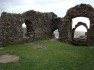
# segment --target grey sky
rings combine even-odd
[[[43,12],[53,12],[59,16],[60,17],[64,17],[66,13],[67,10],[72,7],[78,4],[84,3],[92,5],[94,8],[94,0],[0,0],[0,13],[3,12],[18,13],[22,13],[29,10],[33,10]],[[74,27],[75,25],[78,21],[82,21],[82,19],[85,23],[89,24],[89,22],[87,22],[88,20],[83,18],[79,18],[79,19],[73,21],[74,26],[73,24]],[[79,28],[79,30],[81,30],[85,31],[86,29],[82,27],[83,28]]]
[[[3,10],[4,11],[12,13],[20,13],[24,12],[28,10],[32,10],[30,9],[43,12],[53,12],[57,14],[58,16],[63,17],[68,9],[78,4],[83,3],[89,4],[93,6],[94,6],[94,0],[0,0],[0,14]]]

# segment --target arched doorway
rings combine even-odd
[[[88,39],[87,40],[87,44],[89,45],[94,44],[94,29],[93,31],[94,27],[94,16],[93,11],[94,13],[94,9],[91,5],[85,4],[81,4],[77,5],[69,9],[66,13],[65,17],[64,17],[62,22],[64,23],[61,25],[63,27],[59,29],[61,29],[60,32],[60,38],[61,36],[60,40],[61,39],[65,42],[71,43],[73,40],[72,41],[73,37],[73,33],[72,28],[73,30],[72,25],[72,19],[78,17],[87,17],[89,19],[90,23],[89,29],[86,31],[88,32],[87,35]]]
[[[81,40],[79,39],[83,40],[81,39],[86,40],[87,40],[87,31],[86,27],[85,27],[82,25],[81,25],[75,29],[73,37],[73,40]],[[80,29],[82,28],[86,31],[81,31]]]
[[[54,39],[59,39],[59,32],[57,28],[56,30],[54,30],[53,34],[52,34]]]
[[[59,25],[61,22],[62,21],[61,18],[55,18],[50,21],[52,21],[51,26],[51,37],[55,39],[59,39]]]
[[[22,23],[23,33],[23,38],[27,37],[34,38],[34,31],[32,22],[29,20],[25,20],[23,24]]]
[[[76,24],[72,31],[72,44],[77,45],[87,45],[88,37],[87,35],[88,31],[88,27],[85,23],[81,22],[78,22],[77,25]],[[80,29],[83,28],[83,30]]]
[[[27,27],[25,23],[22,24],[23,34],[23,38],[27,37],[26,36],[27,31]]]

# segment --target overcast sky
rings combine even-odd
[[[94,0],[0,0],[0,13],[3,12],[18,13],[22,13],[28,10],[33,10],[43,12],[53,12],[59,16],[59,17],[63,17],[66,13],[67,10],[72,7],[78,4],[84,3],[92,5],[94,8]]]
[[[84,3],[89,4],[93,6],[94,6],[94,0],[0,0],[0,12],[4,11],[9,12],[16,13],[20,13],[24,12],[28,10],[34,10],[44,12],[52,12],[56,13],[59,17],[63,17],[68,9],[78,4]]]

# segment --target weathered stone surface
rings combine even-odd
[[[0,37],[1,40],[0,41],[3,42],[3,46],[4,45],[12,43],[20,43],[31,42],[36,39],[44,38],[48,38],[50,37],[52,33],[52,27],[51,29],[52,25],[53,21],[54,23],[53,19],[55,20],[56,17],[57,19],[57,15],[56,15],[52,12],[46,13],[38,12],[31,10],[26,12],[25,12],[21,14],[9,13],[4,12],[1,14],[0,29],[1,29],[0,34],[1,34]],[[23,38],[23,33],[22,24],[25,23],[27,27],[26,28],[27,30],[25,36],[27,37]]]
[[[30,21],[30,24],[28,24],[26,23],[28,26],[27,28],[29,27],[29,29],[27,29],[27,32],[30,33],[32,35],[32,30],[33,30],[33,35],[35,39],[44,38],[44,37],[49,37],[51,33],[51,24],[52,24],[52,20],[57,17],[53,12],[50,12],[50,13],[42,13],[42,12],[36,12],[36,11],[31,10],[24,13],[23,13],[23,18],[25,22],[27,20]],[[30,30],[31,29],[31,30]],[[31,32],[30,32],[31,31]]]
[[[81,5],[76,5],[76,6],[69,9],[66,14],[64,18],[63,17],[63,21],[60,28],[60,39],[64,41],[64,42],[68,42],[71,43],[73,41],[72,38],[74,34],[73,35],[72,24],[72,19],[76,17],[85,17],[89,18],[90,22],[90,27],[87,31],[87,35],[88,39],[87,37],[87,43],[85,44],[90,45],[94,45],[94,8],[91,6],[87,4],[79,4]]]
[[[2,34],[3,38],[2,36],[3,40],[4,45],[5,44],[13,42],[16,43],[17,42],[21,42],[23,36],[22,35],[22,25],[21,27],[22,19],[21,14],[16,14],[3,12],[1,15],[2,31]]]
[[[2,28],[1,17],[0,19],[0,47],[2,47],[2,37],[3,39],[2,34]]]
[[[76,6],[69,9],[66,14],[62,19],[58,17],[57,16],[57,15],[52,12],[46,13],[44,13],[32,10],[27,11],[21,14],[9,13],[4,12],[1,14],[0,21],[0,46],[5,45],[9,43],[20,43],[31,42],[37,39],[46,38],[51,38],[53,33],[57,28],[59,32],[59,39],[63,41],[64,42],[70,43],[74,40],[72,40],[73,36],[72,23],[72,19],[76,17],[85,17],[89,18],[90,22],[90,28],[88,29],[87,36],[88,37],[87,42],[88,45],[94,45],[94,8],[91,6],[87,4],[79,4],[81,5],[76,5]],[[26,34],[24,36],[26,37],[23,37],[23,31],[22,24],[25,23],[26,27]]]

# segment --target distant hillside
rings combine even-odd
[[[77,31],[76,30],[75,35],[80,36],[85,36],[85,32],[83,31]]]

